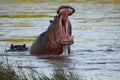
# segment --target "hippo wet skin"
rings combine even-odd
[[[68,18],[68,16],[72,15],[75,11],[74,8],[73,8],[70,6],[60,6],[57,11],[57,16],[54,17],[54,20],[50,21],[50,24],[47,30],[47,31],[44,32],[37,37],[33,43],[30,50],[30,53],[34,55],[58,55],[62,54],[64,49],[63,50],[64,46],[67,46],[68,50],[68,53],[70,53],[70,44],[71,46],[74,42],[72,35],[71,37],[72,33],[72,27],[70,22]]]

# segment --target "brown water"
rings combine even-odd
[[[10,62],[14,67],[18,66],[16,62],[21,63],[23,68],[27,68],[27,66],[31,64],[32,67],[41,72],[41,71],[49,75],[55,66],[60,66],[66,69],[72,70],[81,75],[86,76],[86,80],[120,80],[120,5],[118,4],[95,4],[89,3],[91,4],[83,3],[81,4],[79,1],[75,2],[71,2],[67,3],[67,1],[62,2],[37,2],[39,3],[31,2],[13,2],[1,1],[0,6],[0,56],[4,57],[7,55]],[[17,44],[21,44],[25,43],[29,49],[31,45],[36,36],[37,36],[41,33],[46,30],[49,24],[49,20],[52,20],[54,15],[56,15],[56,12],[57,8],[62,4],[66,4],[70,5],[74,7],[76,11],[73,15],[69,17],[73,27],[73,34],[75,39],[75,43],[71,46],[72,51],[70,56],[62,57],[51,57],[31,56],[28,51],[24,52],[11,52],[5,53],[5,49],[8,49],[11,43]]]

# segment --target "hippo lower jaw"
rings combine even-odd
[[[56,42],[58,43],[56,44],[63,45],[72,45],[74,42],[74,37],[73,36],[69,36],[69,38],[64,38],[66,39],[60,38],[58,38]]]
[[[57,41],[57,44],[62,45],[71,45],[75,42],[73,40],[69,41],[59,41],[61,40]]]

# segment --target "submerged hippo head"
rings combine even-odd
[[[10,51],[24,51],[28,50],[28,49],[25,44],[21,45],[15,45],[11,44],[10,49]]]
[[[52,26],[56,26],[53,28],[55,28],[53,32],[55,33],[53,35],[55,36],[54,40],[55,40],[57,44],[64,45],[70,45],[74,43],[73,36],[71,36],[72,33],[71,28],[72,30],[71,25],[71,24],[69,20],[68,21],[68,16],[72,15],[75,11],[71,6],[60,6],[57,11],[57,13],[58,15],[54,17],[54,19],[55,20],[51,21]]]

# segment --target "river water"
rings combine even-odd
[[[6,57],[6,55],[11,64],[15,67],[17,67],[17,63],[20,63],[23,68],[27,68],[28,65],[30,65],[37,70],[41,72],[41,71],[49,75],[53,69],[54,67],[59,66],[66,69],[72,70],[79,74],[80,75],[85,76],[87,80],[120,80],[120,5],[118,4],[89,4],[83,3],[81,4],[78,2],[61,3],[55,2],[42,2],[36,3],[28,2],[30,3],[20,2],[6,2],[4,1],[0,3],[0,56],[2,57]],[[11,52],[5,53],[5,50],[8,49],[11,43],[16,44],[26,44],[29,49],[34,39],[41,33],[45,31],[48,27],[50,23],[49,21],[53,19],[53,15],[55,17],[57,8],[63,4],[65,4],[73,6],[75,8],[76,12],[71,16],[69,18],[72,24],[72,29],[75,42],[71,47],[72,52],[71,52],[70,56],[62,57],[48,57],[34,56],[30,55],[29,51],[21,52]]]

